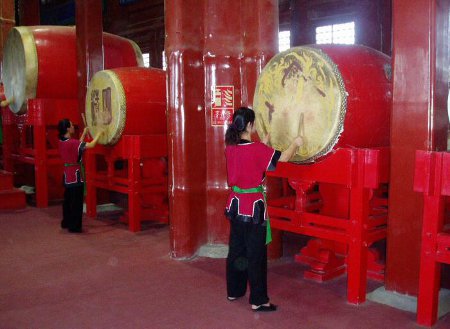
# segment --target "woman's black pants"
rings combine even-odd
[[[249,300],[250,304],[257,305],[266,304],[269,300],[267,293],[267,248],[265,243],[266,235],[266,226],[235,220],[230,220],[231,226],[230,232],[229,251],[226,264],[227,292],[229,297],[240,297],[245,295],[248,281],[250,288],[250,295]]]
[[[82,228],[83,201],[84,193],[84,186],[82,185],[80,186],[70,187],[66,187],[64,192],[63,213],[63,220],[61,224],[62,228],[68,228],[72,232],[81,232]]]

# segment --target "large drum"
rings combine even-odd
[[[154,134],[166,134],[167,130],[166,111],[166,84],[165,71],[159,69],[134,67],[135,68],[122,68],[100,71],[93,76],[86,94],[86,121],[92,135],[96,134],[99,129],[106,131],[98,142],[105,145],[113,145],[119,140],[122,134],[131,135]]]
[[[77,63],[76,34],[75,27],[51,26],[23,26],[13,28],[8,35],[3,53],[3,79],[6,97],[10,104],[10,109],[17,114],[24,114],[27,110],[27,99],[40,98],[56,98],[60,99],[77,98]],[[112,68],[128,66],[143,66],[142,54],[139,48],[133,41],[111,34],[103,33],[104,68]]]
[[[299,149],[292,161],[297,162],[311,162],[327,154],[336,147],[376,147],[389,145],[390,116],[392,103],[391,62],[389,57],[373,49],[355,45],[316,45],[291,48],[276,55],[266,66],[258,79],[253,104],[256,115],[257,131],[260,136],[270,133],[270,144],[276,149],[285,150],[296,136],[303,135],[305,139],[305,145]]]

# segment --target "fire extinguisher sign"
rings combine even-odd
[[[234,107],[234,86],[214,86],[212,89],[212,99],[211,122],[211,126],[222,126],[226,124],[231,124]]]

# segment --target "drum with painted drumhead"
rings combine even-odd
[[[3,52],[3,79],[6,99],[10,102],[9,106],[12,112],[19,114],[27,113],[27,100],[35,98],[52,98],[65,99],[78,97],[76,33],[75,27],[57,26],[21,26],[12,28],[8,35]],[[143,66],[142,54],[139,48],[133,41],[111,34],[103,33],[104,68],[112,68],[130,66]]]
[[[106,131],[99,140],[99,144],[110,145],[117,143],[122,135],[166,134],[167,130],[166,111],[166,80],[165,71],[153,68],[146,68],[135,67],[131,68],[122,68],[100,71],[94,75],[89,85],[86,96],[86,120],[92,136],[100,130]]]
[[[256,115],[256,125],[259,137],[270,133],[270,146],[280,150],[285,150],[296,136],[303,135],[305,140],[304,146],[300,148],[292,160],[294,162],[312,162],[326,155],[338,147],[376,147],[389,145],[390,116],[392,103],[391,61],[389,57],[371,48],[357,45],[312,45],[292,48],[273,57],[266,66],[258,79],[253,104]]]

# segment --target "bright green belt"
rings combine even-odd
[[[77,166],[81,166],[81,163],[64,163],[65,168],[66,167]]]
[[[232,186],[232,190],[237,193],[245,194],[252,193],[257,193],[259,192],[264,193],[264,189],[262,185],[259,185],[258,187],[246,189],[242,189],[236,186]]]
[[[265,205],[265,211],[267,212],[267,208],[266,194],[263,185],[260,185],[257,187],[245,189],[242,189],[236,186],[232,186],[232,190],[236,193],[242,194],[255,193],[263,193]],[[272,240],[272,234],[271,230],[270,221],[267,213],[266,220],[266,244],[269,244]]]

